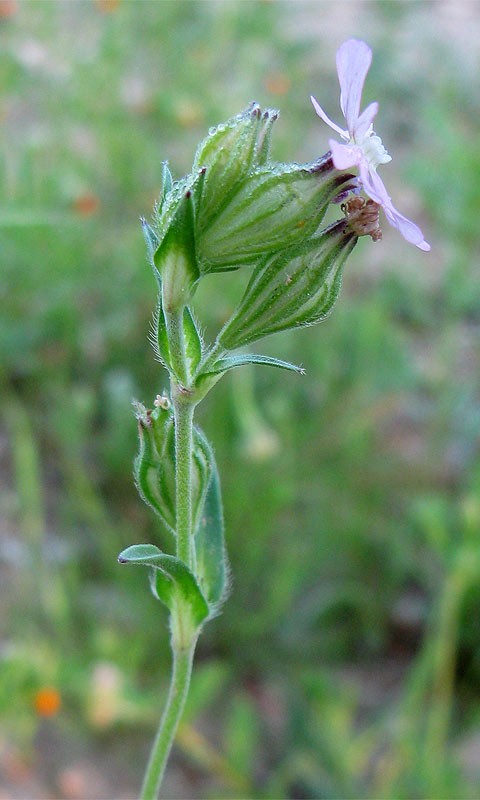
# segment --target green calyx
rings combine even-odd
[[[264,112],[255,102],[242,113],[211,130],[197,149],[191,173],[174,182],[167,166],[163,167],[162,189],[155,215],[155,225],[151,229],[144,221],[144,231],[150,258],[160,278],[164,313],[173,313],[189,303],[201,276],[208,273],[236,269],[245,264],[251,264],[267,253],[278,252],[302,240],[319,228],[329,203],[340,193],[351,187],[354,175],[336,170],[329,155],[309,164],[281,163],[271,161],[269,152],[272,128],[279,115],[279,111],[268,109]]]
[[[250,174],[229,202],[218,215],[207,230],[197,235],[198,256],[204,270],[215,271],[237,268],[245,264],[255,263],[259,257],[279,251],[301,242],[318,228],[322,222],[329,204],[343,189],[352,176],[337,172],[330,158],[326,157],[317,162],[302,165],[292,164],[272,164]]]
[[[218,336],[218,342],[227,350],[238,348],[274,332],[313,324],[322,320],[329,314],[339,294],[345,261],[359,239],[348,227],[346,220],[341,220],[317,236],[273,256],[266,256],[255,268],[244,295],[232,317]]]

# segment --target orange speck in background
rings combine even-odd
[[[34,699],[34,706],[36,711],[39,716],[50,717],[57,714],[61,705],[61,698],[58,690],[52,687],[43,687],[36,692]]]
[[[76,198],[74,202],[74,210],[81,216],[86,216],[86,217],[94,215],[98,210],[100,202],[97,196],[90,192],[88,192]]]
[[[120,4],[120,0],[97,0],[97,7],[101,12],[106,14],[111,13],[117,10]]]
[[[267,74],[264,83],[266,89],[272,94],[278,96],[284,96],[289,90],[291,86],[291,81],[285,73],[278,71]]]
[[[0,18],[7,18],[12,16],[16,13],[18,9],[18,5],[17,0],[0,0]]]

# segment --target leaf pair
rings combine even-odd
[[[156,546],[149,544],[135,545],[124,550],[119,557],[119,563],[139,564],[153,568],[151,582],[153,592],[170,610],[173,616],[182,618],[181,608],[184,612],[188,608],[189,634],[198,630],[204,621],[217,613],[226,595],[228,588],[228,568],[224,542],[224,531],[223,514],[218,473],[212,450],[203,434],[196,429],[196,450],[200,452],[205,460],[205,472],[208,476],[194,527],[194,565],[192,570],[181,560],[174,556],[163,553]]]
[[[119,564],[138,564],[152,568],[150,581],[153,593],[160,600],[168,607],[173,616],[182,618],[184,625],[189,629],[183,633],[186,639],[191,639],[196,633],[208,616],[210,612],[208,604],[198,585],[195,576],[183,561],[174,556],[163,553],[154,544],[141,544],[128,547],[118,557]]]

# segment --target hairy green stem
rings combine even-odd
[[[167,762],[189,689],[193,658],[196,641],[193,641],[188,648],[176,647],[172,641],[173,659],[172,674],[169,693],[166,706],[154,741],[141,792],[140,800],[156,800]]]
[[[182,636],[182,609],[180,605],[172,619],[172,641],[173,663],[171,682],[167,702],[153,745],[142,789],[141,800],[154,800],[157,796],[189,688],[196,637],[192,640]],[[193,567],[192,526],[192,463],[193,441],[193,417],[195,405],[191,401],[186,391],[172,380],[172,393],[175,427],[176,499],[176,530],[177,556],[189,566]]]
[[[178,396],[174,401],[176,477],[176,531],[177,557],[183,560],[191,569],[193,565],[192,532],[192,463],[193,441],[193,421],[194,405]]]

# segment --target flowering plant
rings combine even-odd
[[[360,114],[361,91],[372,53],[365,43],[351,40],[341,46],[336,57],[347,131],[333,124],[312,97],[317,113],[349,143],[330,142],[331,152],[314,162],[303,164],[273,162],[269,150],[272,129],[279,112],[261,109],[255,103],[226,123],[212,129],[197,149],[191,173],[176,182],[164,164],[162,189],[151,225],[142,220],[148,254],[158,286],[158,300],[152,339],[156,355],[170,375],[170,392],[156,397],[152,409],[135,402],[140,438],[139,452],[135,464],[135,477],[139,493],[174,537],[175,554],[165,553],[153,544],[137,544],[125,549],[118,562],[148,567],[152,592],[169,609],[173,666],[170,691],[145,776],[141,798],[151,800],[156,797],[188,691],[195,647],[203,625],[218,613],[228,593],[228,574],[219,478],[212,448],[193,420],[196,406],[227,371],[248,364],[263,364],[303,373],[304,369],[283,360],[236,350],[271,333],[319,322],[329,314],[339,294],[345,262],[361,236],[368,235],[375,241],[381,238],[378,213],[381,205],[390,223],[399,229],[405,238],[424,250],[429,249],[419,228],[396,211],[375,168],[390,159],[371,126],[379,105],[374,102]],[[199,282],[206,273],[252,268],[245,294],[211,346],[204,343],[191,306]],[[328,206],[342,202],[343,217],[322,230],[322,223]],[[362,187],[369,199],[358,196]],[[359,177],[350,171],[358,167]]]

